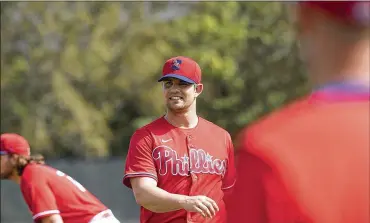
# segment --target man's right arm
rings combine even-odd
[[[63,223],[63,221],[60,215],[58,214],[54,214],[49,216],[44,217],[38,221],[41,223]]]
[[[197,212],[201,214],[205,217],[213,217],[219,209],[215,201],[205,196],[189,196],[177,194],[173,194],[166,191],[158,187],[157,188],[157,183],[154,179],[147,177],[139,177],[135,178],[130,178],[132,188],[134,192],[135,199],[139,205],[153,212],[158,213],[162,213],[184,209],[191,212]]]
[[[157,183],[154,179],[147,177],[138,177],[136,178],[131,178],[131,184],[134,194],[137,203],[150,211],[158,213],[162,213],[171,211],[175,211],[183,208],[180,204],[184,202],[186,196],[184,195],[172,194],[158,187],[157,188]]]

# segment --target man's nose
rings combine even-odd
[[[168,89],[173,90],[171,89],[178,90],[180,89],[180,85],[178,84],[172,84],[172,86]]]
[[[180,88],[179,87],[171,86],[171,88],[169,90],[170,93],[176,93],[180,92]]]

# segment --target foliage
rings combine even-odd
[[[202,69],[205,90],[198,102],[199,113],[207,119],[225,128],[234,134],[243,126],[305,92],[307,83],[298,58],[292,31],[287,16],[287,9],[283,3],[245,2],[203,2],[197,3],[127,2],[1,2],[1,132],[18,132],[28,138],[34,151],[57,157],[71,156],[80,157],[122,155],[126,153],[130,137],[134,130],[165,113],[160,86],[156,81],[160,74],[163,62],[170,57],[178,55],[188,56],[198,61]]]

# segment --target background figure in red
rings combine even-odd
[[[45,223],[119,223],[111,211],[79,183],[69,176],[62,172],[44,164],[44,160],[42,156],[30,156],[30,147],[26,139],[17,134],[9,133],[1,134],[1,179],[6,179],[11,180],[19,184],[24,198],[32,214],[34,222]]]
[[[369,223],[369,168],[370,106],[369,99],[370,39],[369,35],[370,19],[370,2],[351,1],[335,2],[312,2],[308,1],[294,4],[297,32],[297,37],[300,41],[302,57],[307,64],[308,72],[315,87],[310,95],[289,105],[257,122],[242,132],[238,142],[237,182],[232,196],[228,218],[230,223]]]

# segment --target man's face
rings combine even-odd
[[[2,154],[4,155],[0,155],[1,163],[1,179],[7,179],[12,175],[14,168],[14,163],[11,155],[7,154]]]
[[[163,81],[163,88],[165,100],[166,105],[169,110],[176,113],[183,112],[187,111],[194,102],[197,96],[201,93],[202,89],[202,84],[195,85],[175,78],[168,78]]]

